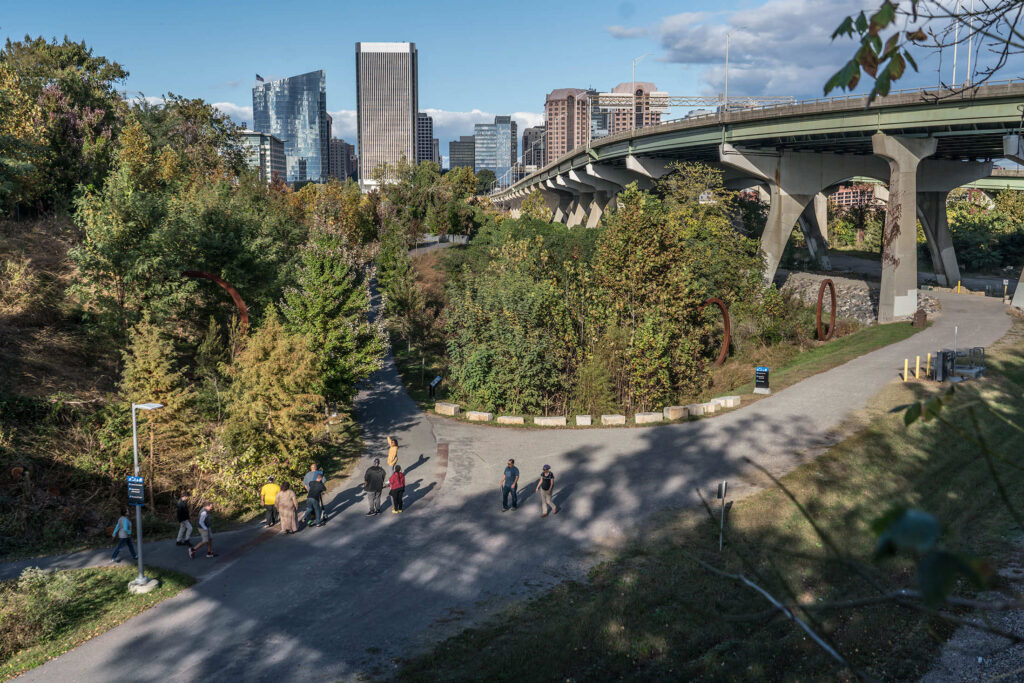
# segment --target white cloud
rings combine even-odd
[[[731,32],[729,77],[731,93],[752,95],[761,94],[790,95],[801,97],[820,97],[826,80],[852,56],[855,46],[852,41],[843,39],[831,40],[832,33],[843,17],[878,4],[876,0],[769,0],[760,6],[729,13],[689,12],[667,16],[650,29],[610,27],[607,32],[616,37],[651,36],[663,50],[660,61],[703,67],[700,77],[705,93],[717,93],[723,89],[726,35]]]
[[[615,38],[626,39],[642,37],[648,35],[648,29],[641,27],[629,27],[616,25],[606,27],[606,32]]]
[[[253,124],[253,111],[251,106],[242,106],[227,102],[218,102],[211,105],[229,116],[237,123],[242,123],[251,128]]]
[[[358,127],[357,126],[357,114],[355,110],[339,110],[328,112],[332,118],[332,136],[344,140],[350,144],[357,144]]]

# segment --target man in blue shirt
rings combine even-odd
[[[502,511],[509,511],[508,499],[511,492],[512,503],[510,507],[514,510],[517,509],[518,498],[517,493],[517,486],[520,473],[514,464],[514,459],[509,459],[503,474],[500,486],[502,491]]]

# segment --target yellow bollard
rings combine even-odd
[[[915,379],[920,379],[920,355],[916,356],[915,369]]]
[[[1005,299],[1007,296],[1007,286],[1004,280],[1004,294],[1003,298]]]
[[[961,282],[962,281],[958,280],[957,291],[958,294],[961,293]]]
[[[908,366],[909,360],[905,359],[904,371],[903,376],[903,381],[906,382],[908,377],[909,368]]]
[[[930,376],[930,362],[931,356],[930,351],[927,355],[926,362],[926,378]]]

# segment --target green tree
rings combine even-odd
[[[478,195],[484,195],[490,192],[492,186],[496,181],[495,173],[489,169],[481,169],[476,175],[477,182],[476,191]]]
[[[552,212],[544,198],[542,193],[538,191],[533,191],[523,200],[520,208],[522,218],[551,222],[552,217]]]
[[[147,480],[151,507],[155,504],[155,491],[163,493],[176,491],[185,486],[193,465],[198,441],[198,420],[194,409],[196,397],[177,361],[173,342],[150,316],[146,315],[131,331],[126,349],[122,351],[124,368],[120,384],[120,395],[126,404],[154,402],[162,404],[164,408],[146,412],[144,430],[140,430],[140,457]],[[144,448],[147,441],[152,450]]]
[[[200,464],[203,470],[214,475],[218,484],[213,494],[216,499],[235,505],[251,503],[254,493],[269,475],[280,480],[299,480],[308,461],[322,459],[324,444],[321,438],[324,397],[315,391],[320,382],[319,360],[306,336],[287,332],[275,308],[271,307],[259,327],[250,334],[229,368],[231,386],[227,394],[227,417],[222,437],[223,448],[209,450]]]
[[[318,358],[318,385],[315,390],[329,399],[351,403],[358,383],[380,368],[388,346],[387,334],[381,322],[369,322],[370,295],[367,277],[367,260],[360,251],[347,245],[342,238],[320,232],[315,234],[302,252],[296,287],[286,290],[282,306],[288,329],[305,337]]]
[[[0,214],[11,211],[16,206],[30,202],[40,190],[39,169],[45,138],[44,124],[41,109],[25,90],[21,79],[9,64],[0,62]]]

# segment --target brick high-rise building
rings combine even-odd
[[[573,88],[556,89],[547,95],[545,103],[545,125],[547,133],[545,141],[545,163],[549,163],[576,148],[584,146],[591,140],[632,129],[633,127],[640,128],[661,123],[661,112],[651,105],[650,94],[658,91],[652,82],[619,83],[610,94],[623,95],[635,94],[636,107],[634,115],[632,104],[625,106],[603,106],[598,103],[600,92]]]
[[[340,139],[332,138],[329,143],[329,176],[342,182],[356,174],[354,146]]]

